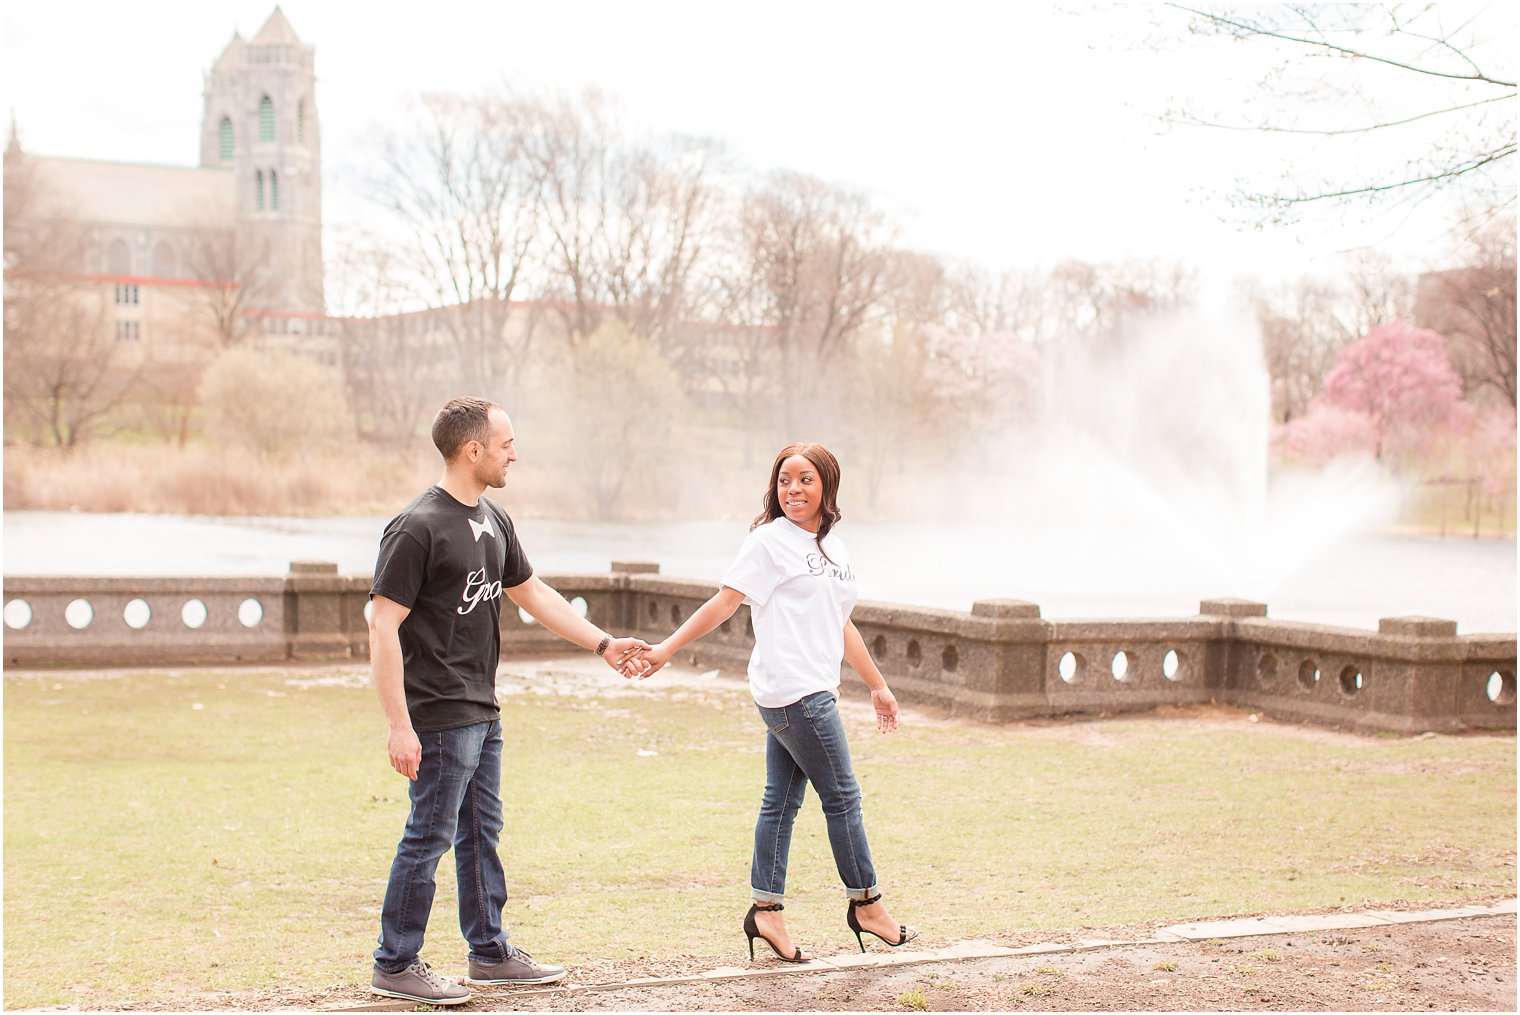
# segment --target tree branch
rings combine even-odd
[[[1470,74],[1458,74],[1425,68],[1368,52],[1339,45],[1324,39],[1305,38],[1262,26],[1234,20],[1218,14],[1173,3],[1166,5],[1216,24],[1252,35],[1257,35],[1327,50],[1351,57],[1368,60],[1419,74],[1455,80],[1480,82],[1511,88],[1516,87],[1516,82],[1493,78],[1476,69]],[[1396,27],[1394,32],[1413,35],[1405,32],[1401,27]]]
[[[1192,118],[1186,121],[1189,125],[1241,132],[1273,133],[1329,137],[1366,133],[1390,127],[1402,126],[1432,117],[1471,109],[1488,103],[1513,100],[1518,93],[1512,92],[1507,94],[1477,101],[1472,103],[1434,110],[1404,119],[1373,124],[1362,127],[1327,130],[1290,128],[1267,125],[1232,124],[1213,122]]]
[[[1516,144],[1510,143],[1502,148],[1467,163],[1442,171],[1387,184],[1373,185],[1311,195],[1273,198],[1272,203],[1288,205],[1303,204],[1322,200],[1386,192],[1425,183],[1433,183],[1467,174],[1491,163],[1514,154]]]

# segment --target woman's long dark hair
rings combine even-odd
[[[750,530],[784,516],[777,490],[780,467],[788,458],[799,455],[807,459],[815,468],[823,485],[823,496],[820,511],[820,522],[816,540],[821,553],[832,563],[822,545],[823,539],[842,517],[837,501],[841,470],[837,458],[820,443],[794,443],[783,448],[776,457],[770,476],[770,482],[764,496],[762,512],[753,520]]]

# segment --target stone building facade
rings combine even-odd
[[[293,346],[335,364],[334,324],[325,315],[322,244],[321,128],[317,105],[314,48],[302,42],[279,7],[247,41],[236,33],[205,75],[199,165],[194,167],[136,164],[49,156],[25,151],[14,127],[5,154],[5,173],[24,173],[34,184],[32,211],[75,231],[81,238],[68,264],[83,299],[105,306],[104,320],[123,362],[183,363],[204,358],[217,349],[250,339],[274,346]],[[25,285],[25,265],[6,265],[8,281]]]

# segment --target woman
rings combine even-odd
[[[851,766],[848,746],[836,705],[842,659],[847,660],[870,688],[879,732],[889,733],[898,727],[898,705],[850,617],[858,593],[845,544],[830,531],[842,516],[836,503],[840,472],[836,458],[820,444],[791,444],[776,457],[763,506],[719,590],[665,641],[653,647],[645,657],[657,670],[684,647],[720,626],[744,603],[750,605],[755,644],[748,671],[751,691],[769,731],[766,740],[767,782],[756,826],[751,878],[753,901],[743,923],[752,959],[757,936],[784,962],[806,962],[812,958],[793,946],[782,915],[791,831],[809,782],[822,802],[832,851],[848,899],[847,922],[864,952],[863,934],[870,934],[894,948],[914,938],[917,930],[898,924],[882,903],[862,820],[860,791]]]

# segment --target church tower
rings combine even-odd
[[[249,284],[251,309],[323,314],[324,308],[322,247],[320,130],[315,101],[314,49],[301,41],[278,6],[257,33],[246,42],[236,34],[205,77],[201,167],[227,169],[235,178],[235,239],[241,284]]]

